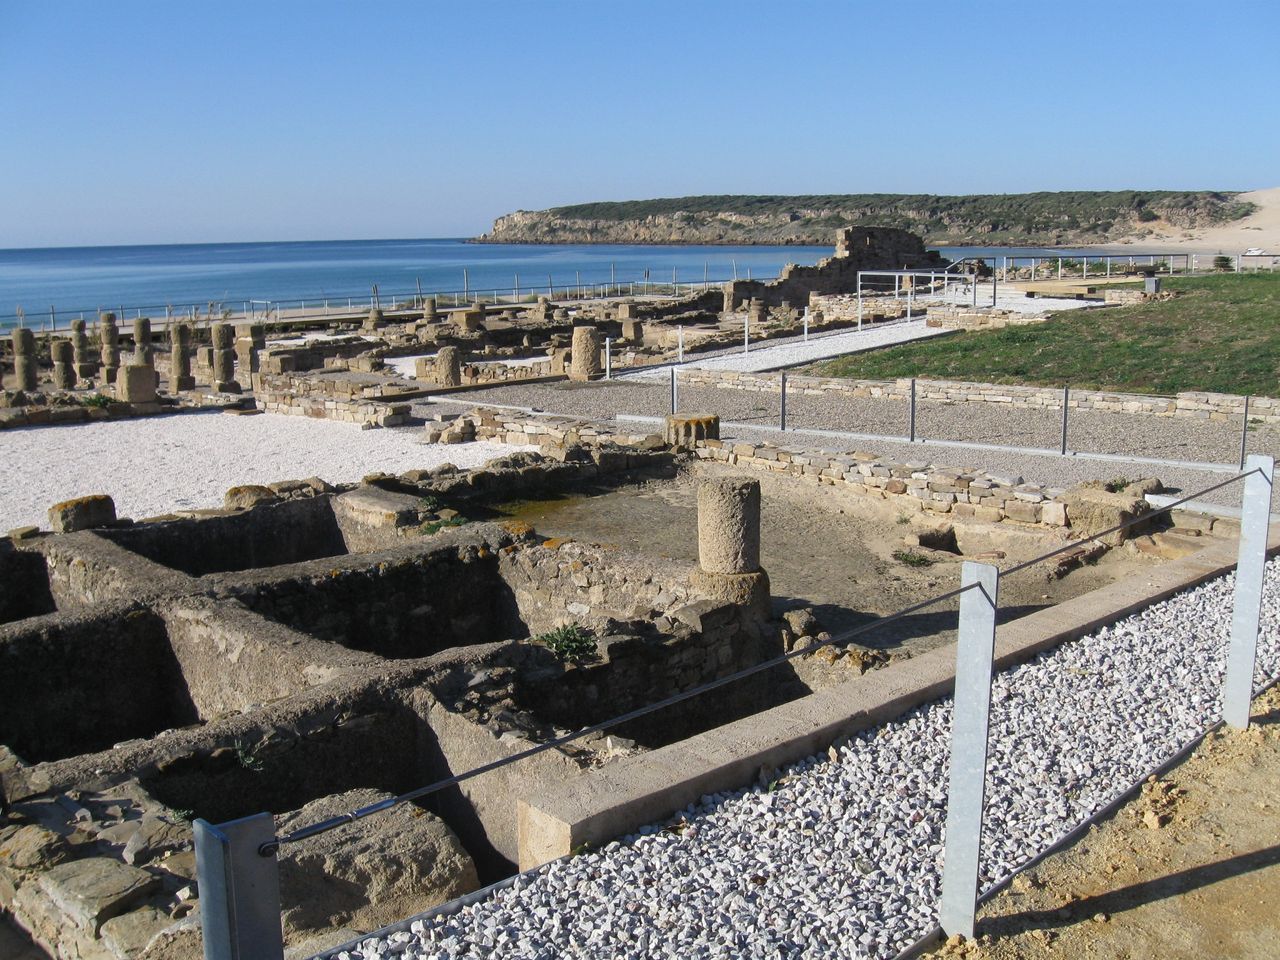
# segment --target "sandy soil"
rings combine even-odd
[[[1280,187],[1242,193],[1239,198],[1256,204],[1259,208],[1250,216],[1228,224],[1186,232],[1167,228],[1150,236],[1132,239],[1129,244],[1161,250],[1182,250],[1199,253],[1237,255],[1249,248],[1256,247],[1280,258]],[[1246,266],[1267,265],[1271,260],[1246,260]]]
[[[284,415],[233,416],[217,413],[199,413],[74,425],[7,430],[0,434],[0,459],[4,472],[3,496],[0,500],[0,532],[22,525],[45,525],[47,507],[62,500],[97,493],[113,495],[119,515],[140,518],[176,510],[221,507],[225,491],[231,486],[319,476],[332,483],[356,481],[370,472],[427,469],[448,461],[465,468],[524,449],[489,442],[452,445],[425,445],[419,428],[361,430],[358,425]]]
[[[1108,960],[1234,958],[1241,960],[1273,960],[1280,951],[1280,798],[1280,687],[1274,687],[1254,702],[1254,726],[1248,731],[1220,731],[1210,736],[1190,757],[1161,780],[1146,783],[1140,795],[1076,843],[1025,874],[979,912],[978,942],[944,946],[929,956],[1013,960],[1036,958]]]

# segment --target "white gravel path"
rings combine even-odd
[[[792,340],[780,345],[754,347],[747,353],[735,353],[704,359],[691,359],[684,364],[684,368],[754,372],[779,368],[901,343],[948,334],[954,331],[927,327],[923,319],[874,326],[839,334],[812,338],[808,341]],[[650,379],[666,379],[670,376],[668,367],[618,374],[619,378]]]
[[[0,431],[0,461],[4,486],[0,504],[0,532],[21,525],[47,525],[46,509],[55,502],[94,493],[108,493],[115,499],[118,515],[138,518],[180,509],[221,507],[225,490],[232,486],[318,476],[333,483],[354,481],[371,472],[427,469],[448,461],[462,467],[479,465],[522,448],[488,442],[443,446],[422,444],[421,431],[415,428],[362,430],[356,425],[284,415],[231,416],[216,412]]]
[[[895,722],[863,733],[831,755],[811,758],[787,770],[771,791],[754,788],[706,796],[674,823],[650,826],[605,848],[550,865],[452,916],[414,922],[407,930],[336,955],[341,960],[456,958],[839,958],[890,957],[936,925],[952,706],[948,698],[919,707]],[[1203,731],[1216,717],[1229,625],[1233,576],[1202,585],[998,675],[993,686],[988,796],[981,873],[985,885],[1045,849]],[[1268,565],[1258,677],[1280,675],[1280,559]]]
[[[1053,311],[1075,310],[1099,306],[1099,301],[1060,297],[1028,297],[1009,283],[1002,282],[997,285],[995,308],[1027,314],[1036,314]],[[941,296],[925,294],[916,297],[917,301],[945,303],[956,305],[972,305],[972,297],[958,297],[954,291],[944,300]],[[979,308],[992,306],[992,284],[988,282],[979,285],[977,293],[977,304]]]

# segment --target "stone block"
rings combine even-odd
[[[81,929],[96,937],[107,920],[126,912],[160,888],[161,880],[144,870],[110,858],[92,857],[54,866],[40,877],[39,886],[48,898]]]
[[[48,509],[48,519],[53,532],[68,532],[108,525],[116,521],[116,512],[114,502],[110,496],[103,494],[96,494],[74,499],[55,504]]]
[[[115,386],[116,398],[125,403],[138,404],[155,402],[158,380],[154,366],[131,364],[120,368],[117,373]]]

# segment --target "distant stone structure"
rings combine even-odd
[[[837,231],[835,256],[823,259],[815,266],[787,265],[778,279],[770,282],[737,280],[724,283],[723,312],[731,311],[756,297],[769,306],[780,306],[784,300],[793,303],[807,303],[811,293],[834,294],[855,292],[857,271],[879,269],[944,269],[950,262],[936,251],[926,249],[922,239],[909,231],[882,227],[848,227]]]

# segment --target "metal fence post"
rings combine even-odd
[[[909,427],[908,436],[909,442],[915,442],[916,438],[916,379],[911,377],[910,384],[909,407]]]
[[[672,415],[676,415],[678,404],[678,397],[677,374],[676,368],[672,367],[670,372],[671,376],[670,383],[670,411]]]
[[[786,431],[786,407],[787,385],[787,375],[784,371],[781,375],[781,396],[780,419],[780,431]]]
[[[1240,454],[1240,468],[1242,472],[1245,467],[1247,451],[1247,442],[1249,403],[1249,397],[1245,396],[1241,431]]]
[[[1069,408],[1069,386],[1064,386],[1063,390],[1062,407],[1061,440],[1061,445],[1060,452],[1064,457],[1067,453],[1068,424]]]
[[[1223,718],[1228,725],[1240,729],[1248,728],[1251,703],[1259,627],[1274,474],[1274,458],[1253,454],[1247,458],[1246,467],[1254,472],[1245,479],[1244,486],[1229,654],[1223,686]]]
[[[262,845],[275,839],[273,816],[263,813],[214,826],[203,819],[197,819],[194,824],[200,910],[205,960],[282,960],[283,954],[278,868],[275,855],[265,856],[258,852]]]
[[[605,379],[607,380],[611,379],[611,338],[607,337],[605,339]]]
[[[962,586],[973,588],[961,594],[956,659],[956,672],[944,860],[939,921],[945,934],[973,938],[977,901],[982,819],[985,797],[985,779],[999,571],[994,565],[965,561],[962,567]]]

